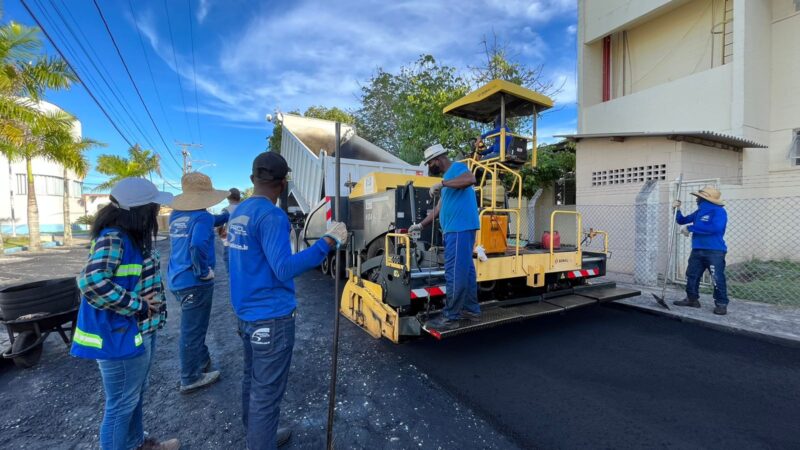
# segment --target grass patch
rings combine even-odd
[[[26,236],[18,236],[14,237],[10,236],[3,236],[3,240],[4,248],[22,247],[28,246],[29,242],[29,238]]]
[[[726,275],[729,297],[734,298],[784,306],[800,307],[800,262],[785,260],[774,261],[752,260],[750,261],[729,265],[726,270]],[[711,294],[711,289],[704,288],[702,292]]]

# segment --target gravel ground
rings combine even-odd
[[[434,449],[459,448],[514,449],[515,444],[441,388],[387,343],[373,340],[344,319],[341,328],[339,384],[337,395],[337,417],[335,437],[338,448]],[[228,286],[224,270],[220,267],[211,324],[207,339],[215,364],[222,372],[222,380],[211,388],[186,397],[177,393],[178,371],[177,341],[180,310],[171,297],[169,324],[158,335],[158,350],[145,405],[145,427],[151,435],[162,438],[178,436],[187,448],[244,448],[240,403],[241,342],[236,333],[236,320],[229,304]],[[103,399],[98,370],[94,362],[70,357],[58,336],[51,336],[46,343],[41,363],[35,368],[21,371],[4,359],[0,362],[0,449],[71,449],[96,448]],[[283,405],[282,419],[295,428],[295,434],[288,448],[324,448],[333,305],[333,280],[312,271],[297,280],[298,303],[297,336],[288,390]],[[79,270],[86,253],[85,249],[47,252],[40,256],[0,260],[0,279],[5,283],[72,275]],[[161,243],[163,256],[167,256],[167,248]]]

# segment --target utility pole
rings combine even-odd
[[[187,148],[192,147],[202,148],[202,144],[190,143],[184,143],[176,141],[176,143],[181,149],[181,154],[183,158],[183,174],[186,174],[192,170],[192,166],[191,155]]]

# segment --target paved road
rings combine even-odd
[[[784,347],[617,307],[596,307],[567,315],[495,329],[442,341],[418,341],[395,349],[400,354],[525,447],[548,448],[800,448],[800,349]]]

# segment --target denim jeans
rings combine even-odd
[[[462,310],[477,314],[481,313],[477,297],[477,291],[476,272],[473,260],[473,251],[475,240],[475,230],[459,232],[449,232],[444,234],[444,239],[446,294],[446,305],[443,311],[444,316],[451,320],[458,320]]]
[[[725,275],[725,258],[726,252],[715,250],[693,249],[690,255],[686,271],[686,290],[687,298],[691,300],[699,300],[699,285],[703,274],[707,268],[710,273],[714,287],[713,296],[716,304],[721,305],[727,305],[729,301],[727,294],[726,280]]]
[[[98,360],[105,396],[104,414],[100,430],[100,447],[104,450],[126,450],[138,448],[144,442],[143,417],[143,397],[148,384],[147,380],[156,346],[155,332],[143,336],[144,353],[134,358],[119,360]]]
[[[295,337],[295,322],[294,313],[286,317],[250,322],[239,320],[239,334],[242,339],[244,355],[242,386],[242,396],[243,422],[246,432],[246,442],[249,450],[273,450],[277,448],[277,433],[280,411],[280,405],[286,389]]]
[[[179,352],[181,367],[181,384],[184,386],[192,384],[200,379],[204,368],[210,359],[210,355],[205,340],[210,318],[214,286],[213,283],[172,292],[181,304],[181,320],[180,329]]]

